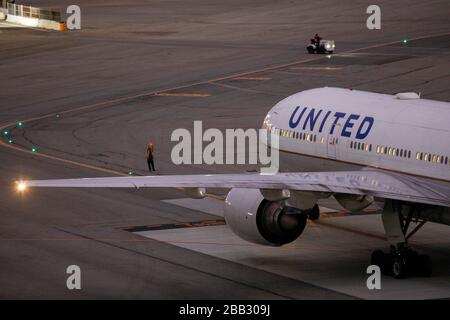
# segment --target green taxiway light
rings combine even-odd
[[[407,39],[403,39],[402,43],[404,44],[408,44],[409,42],[409,40]]]
[[[134,174],[131,170],[130,172],[129,170],[128,175],[132,176]]]
[[[37,150],[36,148],[32,148],[31,150],[34,154]]]
[[[4,135],[8,135],[9,133],[10,132],[6,130],[2,133],[4,133]]]
[[[9,139],[11,140],[8,140],[8,143],[11,144],[13,143],[13,140]]]
[[[24,126],[23,125],[23,122],[18,122],[17,126],[18,125],[20,127]]]

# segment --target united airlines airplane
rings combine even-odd
[[[304,229],[308,218],[315,219],[319,216],[318,200],[333,197],[345,208],[351,211],[362,210],[377,200],[383,201],[382,221],[391,250],[387,253],[377,250],[372,253],[371,263],[378,265],[386,273],[398,278],[414,275],[431,276],[431,261],[427,255],[418,255],[408,244],[408,239],[427,222],[432,222],[450,225],[450,103],[421,99],[416,93],[400,93],[394,96],[339,88],[319,88],[301,92],[288,97],[277,104],[271,109],[264,120],[263,127],[279,137],[279,148],[282,158],[294,166],[290,172],[281,172],[273,175],[253,174],[236,174],[124,177],[23,181],[18,182],[18,189],[30,187],[108,187],[131,188],[158,187],[183,187],[191,197],[205,197],[205,188],[230,188],[225,204],[225,219],[232,231],[243,239],[259,244],[277,246],[292,242],[300,236]]]

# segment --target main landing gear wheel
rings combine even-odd
[[[392,252],[387,254],[380,250],[377,250],[372,253],[371,260],[371,264],[379,266],[383,274],[392,276],[398,279],[406,278],[411,276],[430,277],[432,273],[432,265],[430,257],[427,255],[420,255],[416,252],[410,249],[406,249],[402,252]]]
[[[394,277],[398,279],[402,279],[407,277],[407,265],[405,259],[401,256],[399,255],[394,258],[392,264],[392,268],[391,273]]]
[[[421,228],[427,221],[421,214],[422,207],[391,200],[387,200],[382,214],[383,224],[388,240],[391,244],[389,254],[379,250],[374,251],[371,256],[371,264],[379,266],[382,273],[400,279],[412,276],[430,277],[432,273],[432,265],[430,257],[427,255],[419,254],[410,248],[407,240]],[[416,227],[408,233],[411,223],[416,223]]]

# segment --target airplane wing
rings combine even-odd
[[[298,172],[280,173],[272,175],[263,175],[258,173],[240,174],[183,175],[151,176],[116,177],[48,180],[33,180],[17,182],[19,187],[56,187],[121,188],[153,188],[157,187],[190,188],[238,188],[261,189],[284,189],[302,191],[363,195],[370,195],[376,197],[428,204],[450,207],[450,184],[432,180],[400,174],[377,171],[362,170],[363,171],[311,172]]]

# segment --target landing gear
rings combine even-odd
[[[308,210],[307,211],[307,215],[310,220],[317,220],[320,216],[320,210],[318,205],[316,204],[315,203],[314,207]]]
[[[412,276],[418,276],[427,277],[431,276],[432,270],[432,264],[429,256],[420,254],[410,248],[408,244],[407,240],[423,226],[427,220],[419,219],[420,215],[420,206],[406,204],[393,200],[386,200],[385,206],[383,210],[382,218],[384,227],[388,240],[391,245],[389,253],[385,253],[381,250],[377,250],[372,253],[371,260],[371,265],[378,265],[383,273],[394,277],[400,279]],[[408,234],[408,229],[412,222],[417,223],[416,227]]]
[[[404,248],[404,250],[400,251],[396,249],[389,253],[385,253],[380,250],[377,250],[372,253],[371,260],[371,264],[379,266],[383,274],[389,275],[399,279],[415,276],[427,277],[431,276],[432,270],[431,258],[427,255],[422,255],[409,248]]]

